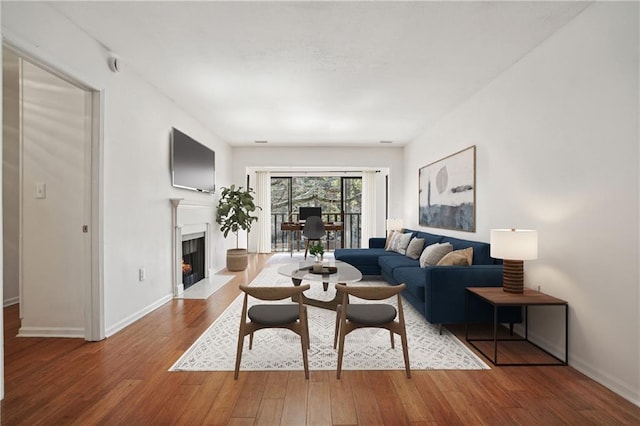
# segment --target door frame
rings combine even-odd
[[[90,173],[89,202],[90,206],[89,221],[89,242],[90,252],[88,264],[90,278],[84,289],[84,338],[88,341],[97,341],[105,338],[104,285],[104,277],[103,264],[104,259],[103,216],[103,181],[104,159],[103,151],[104,131],[104,89],[98,89],[93,85],[75,76],[79,74],[47,58],[42,58],[42,52],[30,45],[5,35],[2,48],[11,50],[20,57],[91,94],[91,134],[87,148],[90,152]]]

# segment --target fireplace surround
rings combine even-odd
[[[185,289],[203,279],[207,278],[212,274],[210,260],[213,256],[211,238],[211,228],[214,217],[214,204],[204,202],[179,198],[172,198],[172,225],[173,233],[172,237],[173,245],[172,255],[173,259],[173,287],[174,297],[182,297]],[[183,272],[191,268],[189,274]]]

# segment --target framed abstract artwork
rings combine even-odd
[[[422,226],[448,229],[471,232],[475,232],[475,165],[476,149],[475,145],[419,168],[419,224]]]

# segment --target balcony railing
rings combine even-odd
[[[273,252],[282,251],[290,251],[293,244],[293,250],[304,250],[304,243],[300,232],[281,231],[281,227],[282,223],[298,221],[296,213],[290,218],[288,213],[271,213],[271,229],[272,241],[271,248]],[[345,213],[343,220],[344,229],[342,232],[336,231],[328,231],[325,244],[326,250],[331,250],[342,247],[347,248],[360,248],[361,213]],[[339,222],[342,216],[337,212],[336,214],[323,214],[322,216],[324,223],[333,222]]]

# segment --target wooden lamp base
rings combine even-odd
[[[523,260],[511,260],[505,259],[503,262],[503,291],[518,294],[522,294],[524,289],[523,280],[524,277]]]

